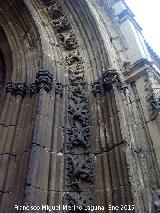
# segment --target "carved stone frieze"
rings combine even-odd
[[[49,14],[52,19],[53,23],[60,41],[67,53],[65,53],[66,69],[68,71],[67,104],[67,111],[66,122],[67,126],[65,134],[65,155],[66,153],[65,162],[65,186],[66,190],[70,191],[75,192],[76,196],[73,200],[71,196],[67,198],[69,204],[74,203],[81,205],[84,209],[85,205],[90,205],[93,199],[84,193],[78,193],[85,190],[89,191],[94,189],[94,177],[92,159],[89,155],[90,149],[90,132],[89,111],[87,89],[87,85],[84,78],[84,68],[82,59],[78,50],[74,50],[79,47],[78,42],[76,35],[71,28],[71,26],[67,18],[60,7],[58,6],[58,2],[52,5],[47,1],[48,8]],[[33,92],[37,90],[37,86],[46,89],[46,85],[49,92],[48,87],[52,87],[52,82],[48,76],[46,77],[40,73],[36,78],[36,85],[33,85]],[[57,82],[55,90],[56,95],[62,96],[63,92],[63,85]],[[74,149],[78,149],[82,150],[83,154],[74,154]],[[75,212],[79,212],[77,208]],[[82,194],[83,198],[79,196]]]
[[[94,202],[93,195],[90,193],[83,192],[79,193],[71,192],[65,195],[65,201],[66,201],[68,206],[72,207],[72,209],[68,212],[72,213],[76,213],[75,212],[79,213],[83,213],[90,212],[88,209],[89,206],[93,206]],[[92,210],[93,213],[96,213],[94,212],[96,211]],[[83,208],[81,209],[77,208],[79,207]]]
[[[61,98],[63,94],[63,91],[64,85],[58,82],[56,83],[55,94],[60,96]]]
[[[149,118],[152,120],[156,119],[160,111],[160,80],[158,75],[157,77],[155,73],[150,71],[151,72],[146,73],[143,78],[144,80],[144,86],[146,94],[146,102],[148,109],[149,114]]]
[[[148,108],[151,120],[155,119],[160,111],[160,89],[155,89],[157,90],[151,93],[150,94],[147,98],[148,106]]]
[[[89,140],[90,134],[89,127],[78,128],[78,127],[76,128],[68,127],[67,132],[66,150],[66,151],[70,152],[73,151],[74,147],[82,147],[85,151],[87,154],[89,151],[89,149],[91,145],[89,144]]]
[[[67,157],[65,167],[65,176],[66,186],[69,191],[78,191],[89,190],[89,191],[94,189],[94,176],[93,169],[92,160],[89,156],[79,155],[73,155]]]
[[[53,5],[48,8],[48,12],[51,18],[55,20],[60,18],[60,17],[64,16],[64,14],[61,7],[60,8],[56,2],[53,4],[51,4]]]
[[[53,19],[53,23],[55,28],[57,32],[61,33],[67,30],[70,30],[71,28],[70,23],[69,23],[67,18],[65,17],[67,16],[60,16],[59,18],[55,19]]]
[[[61,33],[67,30],[70,30],[71,28],[70,24],[67,18],[63,13],[61,8],[57,5],[57,1],[53,0],[42,0],[43,4],[48,7],[48,12],[53,21],[53,24],[57,32]]]
[[[81,60],[80,59],[78,63],[75,62],[75,64],[71,64],[73,65],[69,67],[67,71],[68,71],[69,75],[74,75],[72,74],[77,75],[79,76],[79,74],[81,78],[84,78],[84,67]]]
[[[38,91],[43,88],[46,92],[50,92],[52,88],[53,84],[53,75],[47,70],[41,70],[43,71],[39,71],[36,76],[35,85],[36,83],[37,89]]]
[[[59,39],[61,40],[61,44],[63,45],[65,49],[70,50],[76,49],[78,47],[78,43],[75,35],[71,30],[71,32],[63,33],[59,34]]]
[[[74,52],[66,54],[66,65],[71,66],[77,64],[75,65],[79,64],[79,67],[82,63],[82,59],[80,55],[79,51],[74,51]]]
[[[74,87],[75,86],[81,84],[81,85],[85,85],[83,78],[79,78],[78,76],[74,75],[70,75],[69,78],[70,83],[72,83]],[[83,75],[83,74],[82,73],[82,75]]]
[[[7,93],[11,93],[11,94],[16,96],[18,95],[24,97],[26,95],[28,88],[25,83],[15,83],[11,81],[10,80],[7,84],[6,91]]]
[[[70,101],[68,107],[68,112],[70,116],[69,117],[69,121],[74,127],[78,127],[76,126],[78,125],[82,127],[85,127],[89,125],[89,118],[88,103],[86,102],[87,100],[86,101],[78,100],[77,102],[73,101]]]
[[[85,98],[87,95],[86,89],[86,85],[85,83],[81,84],[77,83],[75,85],[75,82],[73,86],[69,88],[69,97],[74,100],[76,101],[76,100],[80,99],[84,100],[82,99],[87,99]]]
[[[70,83],[73,85],[77,84],[78,86],[79,83],[83,84],[84,82],[84,74],[83,70],[75,70],[72,72],[70,72],[69,79]]]

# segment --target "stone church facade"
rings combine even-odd
[[[48,207],[58,207],[52,212],[128,212],[151,213],[160,211],[160,113],[160,60],[145,40],[132,12],[123,0],[5,0],[0,0],[0,170],[0,213],[27,212],[49,212]],[[88,208],[92,206],[94,210]]]

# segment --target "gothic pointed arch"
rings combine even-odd
[[[3,89],[0,99],[0,158],[1,172],[0,177],[1,181],[0,188],[0,212],[15,212],[14,204],[22,204],[23,195],[28,167],[28,162],[30,154],[30,148],[32,140],[32,135],[34,124],[36,100],[36,96],[30,98],[29,89],[30,85],[32,82],[41,65],[41,45],[37,28],[27,8],[23,2],[15,1],[0,1],[0,45],[1,55],[0,59],[1,63],[1,77]]]

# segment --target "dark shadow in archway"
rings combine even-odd
[[[4,87],[5,79],[5,64],[2,52],[1,51],[0,49],[0,95]]]

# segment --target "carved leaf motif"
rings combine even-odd
[[[67,186],[73,190],[81,191],[83,187],[83,184],[87,183],[85,182],[89,183],[88,186],[91,189],[89,190],[93,190],[94,182],[93,166],[91,162],[91,160],[88,156],[85,158],[81,155],[78,156],[73,156],[67,157],[66,166],[66,176]]]
[[[159,89],[157,94],[156,94],[152,92],[152,93],[151,95],[147,97],[148,107],[150,115],[151,120],[152,119],[155,119],[157,116],[160,110],[160,89]]]
[[[84,101],[86,100],[87,101],[86,97],[87,95],[86,89],[86,85],[85,83],[81,84],[77,83],[75,84],[70,87],[69,88],[69,98],[76,101],[77,103],[78,99],[80,99]]]
[[[90,147],[89,142],[89,138],[90,134],[89,127],[79,128],[75,128],[69,127],[71,128],[68,128],[67,132],[68,138],[67,145],[66,145],[69,151],[70,151],[75,147],[79,146],[84,148],[85,152],[88,152]]]
[[[17,83],[16,86],[15,91],[15,95],[19,95],[23,97],[26,95],[28,88],[24,83]]]
[[[10,80],[7,84],[6,88],[6,92],[8,93],[12,93],[10,94],[15,95],[16,85],[17,84],[11,81]]]
[[[70,23],[69,23],[67,18],[65,17],[67,16],[61,16],[57,19],[53,19],[53,23],[55,28],[57,31],[57,32],[61,33],[67,30],[70,30],[71,28]]]
[[[76,52],[68,53],[66,56],[66,64],[70,66],[76,64],[76,65],[79,64],[81,65],[82,61],[82,59],[81,59],[79,51],[74,51]]]
[[[62,13],[61,7],[60,9],[57,5],[53,5],[55,6],[49,7],[48,11],[49,9],[49,14],[52,19],[55,20],[59,19],[64,16],[63,11]]]
[[[80,192],[82,193],[77,193],[71,192],[73,193],[68,193],[65,197],[65,199],[67,202],[69,206],[74,207],[75,205],[76,209],[74,210],[69,211],[72,213],[78,212],[76,213],[85,213],[90,211],[88,210],[86,210],[88,206],[92,206],[93,204],[93,199],[90,193],[86,193]],[[76,207],[78,206],[81,206],[82,208],[82,210],[80,210]],[[91,211],[94,212],[96,211]]]
[[[78,44],[75,34],[72,32],[68,33],[61,33],[59,36],[60,39],[62,44],[66,49],[71,50],[76,49],[78,46]]]
[[[40,71],[37,73],[35,82],[37,86],[38,90],[38,91],[43,88],[45,91],[49,92],[52,88],[53,80],[53,76],[49,71],[45,70],[41,71]]]
[[[6,91],[7,93],[11,93],[11,94],[16,96],[18,95],[22,96],[22,98],[25,96],[28,90],[28,87],[24,84],[26,83],[15,83],[11,81],[10,80],[7,84]]]
[[[75,122],[78,121],[84,126],[88,126],[88,107],[87,103],[82,101],[83,100],[78,99],[77,102],[71,101],[70,102],[68,108],[68,112],[71,116],[70,121],[72,122],[73,120],[73,125],[75,125],[76,127]]]

